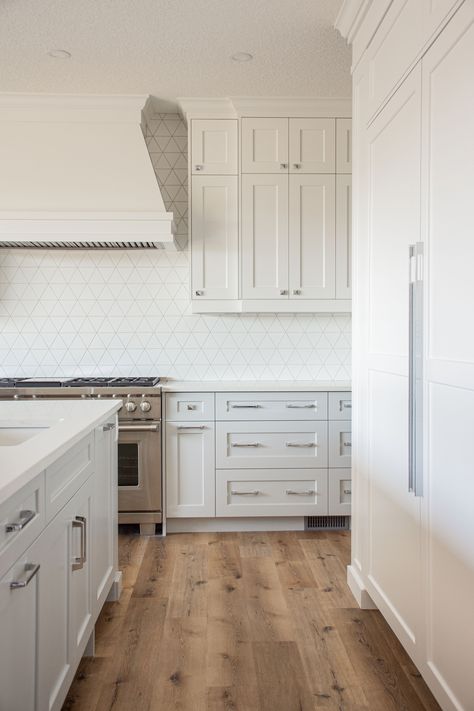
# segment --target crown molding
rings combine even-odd
[[[231,99],[224,97],[220,98],[216,97],[207,98],[203,97],[178,97],[177,100],[179,111],[186,121],[193,118],[238,118]]]
[[[198,118],[221,118],[262,117],[266,116],[279,117],[351,117],[352,113],[352,103],[350,98],[341,97],[327,98],[305,97],[225,97],[221,98],[178,98],[180,112],[186,120]]]
[[[104,122],[123,123],[140,123],[141,112],[148,99],[148,95],[88,95],[0,93],[0,121],[14,121],[35,122],[39,121],[56,122],[76,122],[100,123]]]
[[[369,9],[372,4],[373,0],[344,0],[343,4],[336,18],[334,25],[341,35],[346,39],[348,44],[352,44],[355,36]]]

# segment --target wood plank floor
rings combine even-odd
[[[120,558],[125,582],[121,602],[106,604],[97,624],[96,658],[83,659],[63,709],[78,711],[418,711],[439,709],[429,690],[379,612],[359,610],[345,582],[347,564],[350,557],[350,534],[346,532],[292,532],[284,533],[176,534],[163,539],[124,535],[120,536]]]

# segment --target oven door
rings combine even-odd
[[[131,423],[119,423],[118,450],[118,512],[161,512],[162,487],[161,476],[161,435],[159,422],[135,422]]]

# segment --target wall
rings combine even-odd
[[[182,251],[58,251],[0,250],[0,376],[46,376],[159,374],[182,379],[350,379],[350,358],[351,318],[346,315],[316,315],[268,314],[191,316],[188,294],[187,203],[186,127],[178,115],[160,114],[148,122],[145,130],[147,143],[166,207],[174,212]]]

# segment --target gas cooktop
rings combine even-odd
[[[66,378],[0,378],[0,388],[42,388],[91,387],[121,388],[136,387],[155,387],[160,381],[160,377],[153,377],[137,376],[135,377],[88,377]]]

